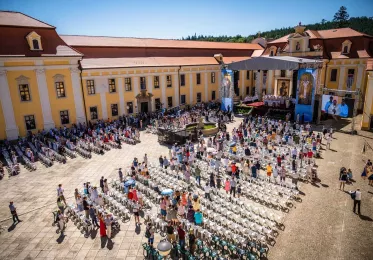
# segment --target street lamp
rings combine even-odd
[[[169,255],[172,248],[172,244],[166,240],[162,240],[157,246],[158,251],[161,256],[166,257]]]

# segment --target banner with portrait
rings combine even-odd
[[[290,79],[278,79],[277,82],[277,96],[287,97],[289,96],[290,86]]]
[[[233,86],[234,79],[234,74],[232,70],[222,69],[221,74],[221,84],[220,88],[221,104],[221,110],[226,111],[230,110],[231,112],[233,109],[234,84]]]
[[[305,68],[307,69],[302,69],[298,70],[298,80],[296,97],[295,116],[296,119],[299,114],[300,121],[303,117],[304,122],[311,122],[313,118],[313,109],[314,105],[315,93],[317,74],[317,69],[309,69]]]

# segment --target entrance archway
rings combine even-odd
[[[149,93],[148,94],[146,90],[141,90],[141,93],[136,96],[139,111],[137,112],[146,113],[152,112],[152,100],[153,94]]]

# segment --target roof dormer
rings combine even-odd
[[[351,47],[352,43],[351,41],[347,40],[345,40],[342,44],[342,54],[349,54],[350,52]]]
[[[26,38],[28,42],[31,51],[32,50],[38,51],[42,50],[41,36],[39,35],[34,31],[33,31],[27,35]]]
[[[268,49],[270,50],[269,56],[276,56],[276,52],[277,48],[276,46],[272,46]]]

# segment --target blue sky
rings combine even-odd
[[[88,35],[161,38],[170,38],[177,39],[194,33],[208,35],[247,35],[272,29],[296,25],[300,21],[304,24],[319,22],[323,19],[332,20],[334,14],[342,4],[346,6],[350,16],[373,16],[373,0],[321,0],[303,1],[290,0],[284,1],[274,0],[260,1],[244,0],[231,0],[227,1],[215,0],[129,0],[0,0],[0,10],[19,11],[55,26],[59,34]]]

